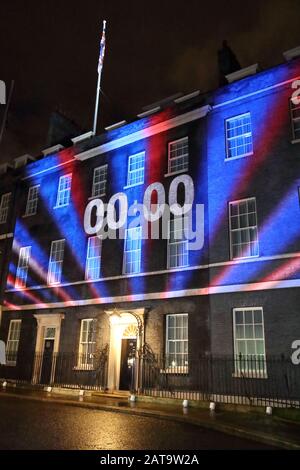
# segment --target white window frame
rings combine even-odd
[[[167,176],[187,172],[189,168],[189,140],[188,136],[185,136],[185,137],[172,141],[168,143],[168,172]],[[187,143],[187,153],[183,153],[182,155],[171,157],[172,149],[172,147],[182,143],[182,142]],[[179,165],[183,167],[181,168],[173,170],[172,169],[172,161],[183,159],[185,159],[186,156],[187,158],[187,162],[185,166]]]
[[[9,328],[6,346],[6,357],[9,357],[9,355],[14,354],[15,356],[15,360],[11,360],[7,359],[6,364],[9,366],[16,366],[17,362],[17,358],[19,346],[21,327],[22,320],[18,319],[19,320],[10,320]],[[12,333],[13,327],[13,325],[19,325],[17,339],[12,339],[10,338]],[[11,345],[16,343],[16,348],[11,348]]]
[[[26,288],[27,279],[28,275],[28,271],[30,262],[31,250],[31,246],[20,247],[19,254],[18,265],[16,273],[15,282],[15,288],[18,289],[22,289]]]
[[[40,185],[36,185],[29,187],[28,192],[26,207],[25,213],[24,215],[25,217],[35,215],[37,212],[39,196],[39,189]]]
[[[99,236],[95,235],[97,236],[92,236],[88,238],[87,250],[86,255],[86,262],[85,279],[88,280],[96,280],[100,279],[101,266],[102,244],[102,240]],[[92,243],[97,240],[99,241],[99,255],[97,256],[90,256],[90,252],[93,247],[91,247]],[[98,268],[98,274],[99,275],[90,277],[89,273],[94,271]],[[96,264],[96,269],[95,266],[95,262]],[[97,264],[98,262],[98,266],[97,268]]]
[[[78,356],[78,360],[77,369],[90,370],[94,368],[94,359],[96,348],[96,319],[88,318],[81,320],[80,331],[79,343]],[[87,333],[87,338],[88,340],[88,335],[90,324],[93,329],[93,336],[92,341],[83,341],[84,323],[88,324]],[[92,345],[92,352],[88,352],[89,345]],[[84,351],[86,345],[88,351],[84,352]],[[91,360],[91,362],[88,361]]]
[[[123,264],[123,270],[122,270],[124,275],[128,274],[137,274],[141,272],[141,265],[142,243],[142,229],[141,225],[136,227],[128,228],[126,230],[124,242]],[[128,251],[127,247],[128,233],[132,231],[138,231],[139,235],[139,248],[135,249],[129,249]],[[134,253],[139,254],[138,263],[139,269],[135,271],[128,271],[127,268],[128,267],[127,260],[129,255],[129,257]],[[133,265],[135,263],[129,263],[129,265]],[[136,239],[132,239],[130,240],[134,240]]]
[[[145,178],[145,151],[143,151],[129,156],[128,160],[127,179],[127,185],[124,187],[127,188],[132,187],[144,184]],[[142,167],[135,170],[130,170],[131,162],[134,158],[141,156],[142,154],[143,156],[143,165]],[[136,179],[131,176],[133,175],[141,171],[142,169],[142,173],[143,177],[142,180],[134,180]]]
[[[229,161],[253,155],[254,151],[253,150],[253,140],[252,123],[251,114],[252,113],[248,112],[240,115],[234,116],[225,120],[225,132],[226,152],[226,156],[225,161]],[[251,138],[251,151],[239,154],[240,155],[234,156],[230,156],[229,153],[229,148],[228,141],[233,140],[238,138],[246,138],[250,136]],[[250,126],[250,132],[245,132],[237,136],[229,137],[228,136],[228,123],[229,123],[235,120],[243,118],[245,116],[249,116]],[[247,145],[244,142],[243,146]]]
[[[189,242],[186,238],[180,239],[171,242],[171,224],[175,222],[176,218],[174,217],[169,220],[168,225],[168,238],[167,259],[167,268],[170,269],[176,269],[189,266]],[[176,264],[176,266],[171,266],[171,247],[177,245],[175,246],[181,245],[185,245],[186,247],[185,252],[186,250],[187,256],[187,263],[183,264]],[[182,216],[182,231],[183,231],[182,235],[184,238],[184,231],[185,221],[187,216]],[[180,259],[178,255],[175,258]]]
[[[291,119],[292,135],[293,139],[292,140],[293,143],[297,143],[300,142],[300,101],[298,104],[294,104],[291,98],[290,100],[290,113]],[[299,126],[299,130],[297,130],[297,134],[299,135],[296,135],[295,125],[297,122]],[[299,117],[294,117],[294,113],[295,115],[298,111],[299,113]]]
[[[65,243],[65,239],[58,239],[60,240],[55,240],[51,242],[51,246],[49,259],[48,272],[47,281],[48,285],[56,285],[60,284],[62,275],[63,264],[64,258]],[[62,256],[57,260],[52,258],[57,255],[56,254],[57,252],[62,253]],[[62,244],[62,249],[56,250],[56,246],[60,244]],[[59,273],[59,278],[58,280],[57,275],[56,271]],[[55,277],[53,279],[53,272],[55,273]],[[56,270],[57,265],[58,267],[59,265],[59,270]]]
[[[189,336],[188,331],[189,317],[188,313],[179,313],[175,314],[166,314],[166,331],[165,344],[166,358],[168,358],[166,361],[166,371],[170,372],[179,373],[188,373],[188,352],[181,353],[176,351],[174,352],[170,352],[170,343],[177,343],[181,342],[187,344],[187,349],[188,351]],[[170,339],[169,337],[170,325],[170,321],[172,317],[176,321],[180,317],[187,319],[187,338],[175,338]],[[183,356],[183,360],[184,364],[177,364],[176,356]],[[171,365],[169,362],[169,358],[167,357],[171,354],[175,355],[175,362],[174,360]],[[174,327],[175,331],[180,327]]]
[[[12,192],[9,192],[7,193],[2,194],[1,198],[0,207],[0,224],[4,224],[7,223],[8,214],[10,206]]]
[[[108,166],[109,165],[105,164],[95,168],[94,167],[93,174],[92,194],[91,198],[102,197],[106,195],[107,178],[108,170]],[[100,176],[102,175],[101,171],[102,171],[105,177],[103,180],[97,181],[97,172],[100,172]],[[104,189],[99,191],[98,188],[100,189],[103,188],[104,185]]]
[[[57,196],[55,208],[59,208],[68,206],[70,202],[71,195],[72,181],[72,173],[71,173],[64,175],[60,176],[58,186],[57,192]],[[69,180],[69,183],[67,187],[63,187],[64,183],[65,180]]]
[[[247,198],[233,201],[229,201],[228,212],[229,221],[230,249],[230,259],[233,260],[246,259],[251,258],[255,258],[259,257],[259,234],[258,229],[257,210],[256,197]],[[257,254],[244,256],[233,256],[233,232],[243,231],[256,229],[256,234]],[[246,227],[240,228],[232,228],[232,218],[235,217],[231,215],[231,209],[232,205],[247,202],[254,201],[255,209],[255,215],[256,225],[250,225]],[[251,214],[254,212],[248,213],[247,211],[247,215]],[[252,242],[247,242],[250,243]]]
[[[242,376],[246,376],[250,378],[267,378],[267,370],[266,355],[265,340],[264,317],[263,307],[251,307],[233,308],[233,330],[234,352],[234,364],[235,370],[234,375],[238,377]],[[238,342],[245,342],[250,341],[254,341],[255,347],[256,349],[256,341],[263,341],[263,353],[259,354],[249,355],[254,357],[248,361],[246,368],[240,367],[244,364],[239,362],[242,361],[247,357],[245,354],[243,360],[243,355],[238,355]],[[236,324],[236,312],[242,312],[245,319],[245,311],[260,311],[261,313],[262,323],[255,323],[254,320],[251,324],[246,322],[244,320],[242,324]],[[253,337],[246,337],[246,334],[244,332],[244,338],[237,338],[237,326],[243,326],[245,331],[245,326],[251,326],[252,324],[253,330]],[[262,337],[256,338],[255,335],[255,325],[262,327]],[[249,368],[249,362],[251,366],[256,360],[259,366],[261,360],[263,361],[262,363],[263,367],[262,369],[256,368]],[[255,359],[260,356],[262,359]]]

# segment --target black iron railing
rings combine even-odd
[[[92,355],[82,355],[71,353],[56,353],[49,355],[44,353],[27,355],[22,357],[10,354],[6,358],[6,365],[0,365],[0,378],[13,381],[17,383],[27,383],[44,386],[49,385],[63,387],[88,389],[99,390],[106,388],[107,382],[107,370],[108,348],[104,348],[100,353],[96,353]]]
[[[282,406],[289,406],[300,407],[300,366],[292,364],[290,358],[278,357],[265,358],[256,356],[222,357],[203,356],[205,357],[186,356],[184,361],[180,361],[179,365],[168,357],[151,355],[149,359],[147,355],[143,358],[142,379],[142,390],[145,395],[195,400],[202,400],[238,404]]]
[[[280,357],[270,357],[266,358],[254,356],[243,357],[205,356],[186,355],[177,362],[177,357],[164,355],[160,356],[150,353],[145,349],[140,361],[139,374],[139,392],[150,396],[175,398],[193,400],[203,400],[227,403],[300,408],[300,365],[294,365],[290,358]],[[103,350],[88,357],[72,353],[59,353],[50,355],[33,353],[25,356],[7,356],[7,365],[0,365],[0,379],[43,386],[49,385],[53,386],[97,390],[102,390],[107,387],[108,379],[108,345]]]

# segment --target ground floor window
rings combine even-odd
[[[8,365],[16,365],[17,360],[17,356],[19,344],[20,335],[21,327],[21,320],[11,320],[10,322],[7,342],[6,349],[6,358]]]
[[[166,316],[166,357],[167,367],[188,367],[188,314],[183,313],[181,314],[170,314]]]
[[[235,308],[233,311],[234,345],[235,363],[235,372],[238,374],[244,373],[251,376],[263,375],[266,374],[265,340],[264,329],[263,309],[260,307],[251,307],[249,308]]]
[[[80,339],[79,348],[79,352],[78,367],[83,368],[92,368],[94,364],[94,358],[96,342],[96,319],[82,319],[81,322]]]

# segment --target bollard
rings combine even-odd
[[[214,403],[216,402],[210,402],[209,406],[209,410],[211,411],[215,411],[216,404]]]
[[[266,414],[270,416],[272,415],[272,407],[271,406],[267,406],[266,409]]]

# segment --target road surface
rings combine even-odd
[[[0,450],[24,449],[95,450],[139,450],[185,450],[192,449],[196,450],[209,449],[268,449],[268,446],[238,438],[184,423],[178,423],[161,419],[88,409],[61,404],[24,400],[17,398],[0,396]]]

